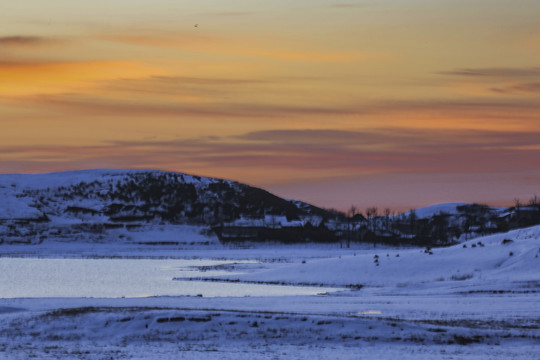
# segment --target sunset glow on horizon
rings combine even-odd
[[[516,197],[526,202],[540,187],[540,1],[489,0],[455,1],[396,0],[335,2],[327,0],[273,1],[208,0],[196,2],[164,0],[97,0],[85,2],[23,0],[5,5],[0,17],[0,173],[35,173],[94,168],[160,169],[235,180],[269,190],[277,195],[344,210],[353,203],[362,209],[372,205],[400,210],[443,202],[476,202],[509,206]]]

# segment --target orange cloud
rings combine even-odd
[[[16,96],[38,94],[47,94],[71,92],[92,87],[96,81],[126,77],[147,76],[159,72],[154,68],[138,62],[120,61],[92,61],[70,62],[11,61],[7,62],[0,62],[0,95],[11,96]]]

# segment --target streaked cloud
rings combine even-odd
[[[109,34],[96,36],[98,39],[103,40],[122,43],[131,45],[135,45],[155,47],[173,48],[192,47],[200,48],[209,44],[217,44],[221,39],[217,36],[204,35],[196,32],[182,32],[180,33],[144,34],[129,33]]]
[[[445,71],[439,72],[439,74],[446,75],[468,77],[478,77],[501,78],[523,78],[540,77],[540,67],[530,67],[528,68],[489,68],[467,69],[461,69],[450,71]]]
[[[333,144],[340,147],[355,147],[359,145],[366,145],[385,144],[401,151],[407,151],[408,148],[412,152],[432,146],[441,149],[461,148],[478,149],[488,147],[512,147],[518,145],[533,145],[538,143],[540,131],[524,132],[506,132],[471,130],[430,130],[399,128],[379,128],[371,131],[350,131],[331,129],[315,130],[311,129],[293,130],[269,130],[252,132],[239,136],[240,139],[254,141],[280,143],[289,143],[303,144],[307,143],[316,145],[323,144]]]
[[[218,86],[221,85],[234,85],[251,84],[264,83],[269,81],[257,79],[223,78],[212,78],[190,77],[176,76],[174,77],[158,76],[151,77],[157,80],[178,83],[184,83],[202,85]]]
[[[229,17],[244,16],[252,15],[258,13],[255,11],[224,11],[220,12],[211,12],[206,14],[212,15]]]
[[[354,109],[331,107],[325,107],[314,105],[293,105],[277,103],[270,104],[260,103],[233,103],[205,101],[201,102],[188,100],[174,102],[170,101],[157,103],[142,100],[135,103],[133,101],[74,93],[68,94],[42,95],[30,96],[18,98],[12,101],[17,101],[21,104],[25,103],[54,108],[75,113],[127,117],[172,116],[234,117],[243,118],[247,117],[256,118],[278,118],[284,116],[305,116],[309,115],[324,116],[353,115],[358,112]]]
[[[470,96],[485,97],[496,95],[512,95],[513,100],[506,96],[506,100],[501,102],[500,97],[495,100],[491,106],[494,109],[500,109],[500,104],[506,105],[518,102],[522,102],[523,108],[535,108],[535,103],[528,100],[529,97],[540,93],[540,67],[525,67],[521,68],[492,68],[464,69],[449,71],[439,72],[438,75],[445,75],[451,78],[450,83],[455,91]]]
[[[102,82],[97,80],[91,83],[97,88],[96,93],[45,93],[45,87],[40,95],[33,94],[6,98],[14,104],[38,106],[51,111],[98,116],[110,116],[142,118],[155,117],[203,117],[217,121],[221,118],[250,120],[263,124],[267,118],[286,124],[293,119],[310,116],[323,124],[328,121],[347,123],[347,117],[370,120],[372,127],[376,124],[406,129],[420,129],[517,130],[537,125],[540,102],[525,99],[503,100],[496,99],[454,100],[385,101],[362,104],[343,103],[313,104],[287,101],[283,99],[266,100],[263,91],[247,101],[244,93],[258,86],[266,86],[265,80],[249,79],[227,79],[167,77],[147,77],[140,79],[122,79]],[[69,78],[69,83],[75,87],[79,81],[95,79],[101,75],[83,73],[84,77]],[[29,86],[39,84],[40,78],[31,81]],[[131,70],[127,68],[121,71],[138,72],[136,67]],[[16,89],[5,87],[13,94]],[[244,89],[238,95],[235,89]],[[110,91],[107,96],[103,95],[104,90]],[[61,89],[52,88],[46,90],[57,91]]]
[[[251,57],[287,61],[334,62],[369,60],[380,58],[381,54],[373,52],[345,51],[323,51],[311,49],[305,45],[300,48],[283,45],[263,46],[255,40],[246,40],[232,39],[224,36],[204,34],[194,30],[194,32],[171,33],[139,34],[134,33],[126,34],[115,34],[99,35],[98,39],[140,46],[179,49],[190,49],[209,54],[216,54],[227,56]]]
[[[540,136],[540,132],[453,131],[442,131],[382,129],[371,132],[345,131],[332,129],[321,130],[284,130],[259,131],[231,137],[208,137],[173,140],[112,141],[92,146],[62,146],[40,145],[3,147],[2,152],[11,157],[16,156],[36,160],[35,153],[48,159],[56,158],[59,163],[81,156],[90,161],[113,161],[125,160],[131,165],[140,161],[155,161],[170,167],[173,163],[184,164],[211,174],[213,168],[234,168],[254,169],[254,175],[258,168],[279,170],[287,169],[290,177],[304,178],[303,170],[318,171],[327,174],[334,172],[339,175],[346,173],[359,175],[365,172],[390,173],[438,173],[500,171],[522,171],[539,162],[540,149],[534,148]],[[266,174],[266,182],[272,182],[272,175]],[[118,158],[106,160],[112,154],[117,154]]]
[[[44,37],[36,36],[5,36],[0,38],[0,49],[3,47],[27,47],[40,46],[54,43],[58,41],[57,39],[48,38]]]
[[[353,3],[337,3],[328,5],[328,7],[335,8],[342,8],[346,9],[350,8],[367,7],[373,6],[377,4],[376,3],[366,2],[355,2]]]
[[[497,93],[504,94],[531,94],[535,95],[540,93],[540,83],[524,83],[503,87],[497,87],[491,88],[492,91]]]
[[[152,76],[148,77],[115,79],[108,81],[104,81],[99,84],[102,89],[126,92],[142,93],[171,94],[180,94],[190,92],[217,94],[235,87],[252,87],[256,85],[262,85],[276,82],[277,80],[249,78],[236,78],[226,77],[222,78],[200,77],[178,76]]]
[[[251,56],[256,56],[274,59],[278,60],[295,61],[322,62],[334,62],[355,61],[373,59],[378,57],[378,54],[370,53],[340,52],[295,51],[289,50],[273,49],[269,50],[265,49],[243,49],[238,52]]]

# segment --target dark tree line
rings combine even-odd
[[[487,205],[475,204],[469,204],[457,206],[455,215],[442,212],[426,218],[419,218],[413,208],[408,212],[397,215],[387,208],[380,214],[377,207],[368,207],[363,215],[356,206],[351,206],[347,214],[349,218],[349,233],[346,238],[375,243],[411,244],[437,246],[450,245],[458,239],[468,238],[506,231],[513,229],[540,224],[540,200],[536,194],[524,206],[519,199],[514,199],[514,206],[508,208],[503,211],[497,211]],[[346,242],[347,247],[351,244]]]

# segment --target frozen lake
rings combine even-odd
[[[173,278],[212,276],[223,274],[225,271],[199,271],[196,267],[210,267],[243,263],[250,263],[250,261],[186,260],[174,259],[77,259],[33,258],[0,258],[0,298],[78,297],[107,298],[165,296],[192,296],[201,295],[205,297],[283,296],[310,295],[339,290],[334,288],[230,283],[195,281],[174,281]]]

